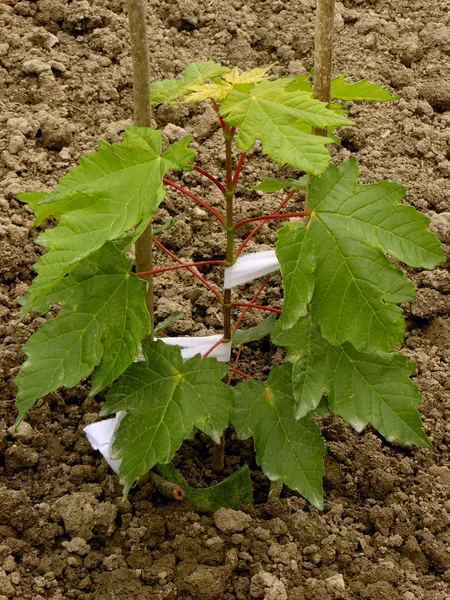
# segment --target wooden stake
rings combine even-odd
[[[130,35],[132,63],[133,69],[133,89],[134,125],[141,127],[151,127],[150,75],[150,65],[146,21],[146,7],[145,0],[128,0],[128,19]],[[136,264],[136,272],[144,272],[153,270],[152,247],[152,228],[150,224],[135,244]],[[152,275],[141,277],[148,281],[147,305],[151,321],[151,330],[153,333],[154,321],[154,308],[153,279]]]
[[[155,488],[163,495],[167,498],[172,499],[179,501],[183,500],[185,497],[185,492],[184,488],[178,485],[168,481],[163,478],[152,471],[149,471],[149,477],[150,481]]]
[[[317,0],[316,11],[315,40],[315,49],[314,80],[313,84],[314,92],[314,98],[323,102],[330,103],[333,38],[334,20],[335,0]],[[327,128],[323,129],[312,127],[312,134],[317,135],[328,136]],[[305,212],[310,210],[308,198],[308,189],[311,176],[308,174],[308,185],[305,200]]]
[[[314,84],[314,97],[322,102],[330,103],[331,78],[332,62],[333,39],[335,0],[317,0],[316,15],[315,46]],[[327,136],[327,130],[313,128],[314,134]]]

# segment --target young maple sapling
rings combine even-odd
[[[117,144],[99,143],[99,152],[86,155],[52,192],[26,192],[18,196],[35,210],[37,226],[51,215],[60,222],[37,240],[50,250],[35,263],[36,277],[22,303],[25,315],[30,309],[44,314],[57,302],[63,303],[56,318],[46,321],[23,347],[27,357],[16,379],[18,422],[38,399],[62,386],[71,387],[91,374],[91,396],[110,386],[101,415],[120,415],[109,427],[111,447],[106,447],[127,493],[136,481],[152,468],[168,479],[181,477],[168,465],[181,445],[197,427],[215,442],[214,469],[221,470],[224,431],[232,423],[239,439],[253,437],[257,462],[272,482],[284,483],[321,509],[324,446],[317,420],[332,412],[361,432],[369,422],[387,439],[430,447],[416,408],[421,401],[420,392],[409,377],[415,366],[395,350],[404,338],[404,322],[399,303],[414,300],[414,287],[389,257],[411,266],[430,269],[445,261],[438,241],[428,229],[428,217],[401,203],[406,190],[390,180],[359,186],[356,158],[331,166],[327,146],[337,140],[330,132],[342,125],[352,125],[338,100],[394,100],[386,90],[365,80],[349,85],[341,75],[316,91],[308,74],[273,79],[269,67],[244,72],[210,61],[188,65],[179,78],[160,81],[151,85],[151,104],[210,102],[217,113],[225,150],[225,170],[221,176],[195,165],[196,151],[189,147],[191,135],[163,149],[161,132],[147,127],[127,127],[123,141]],[[160,338],[151,340],[151,303],[147,303],[148,278],[177,268],[190,272],[206,289],[223,314],[223,330],[205,338]],[[211,219],[227,233],[222,259],[187,263],[167,248],[149,226],[169,186],[206,209]],[[242,220],[235,196],[249,151],[259,139],[262,153],[280,167],[288,165],[299,173],[299,178],[265,178],[252,188],[268,194],[285,189],[285,196],[269,213]],[[285,363],[273,366],[265,382],[239,368],[240,345],[268,335],[273,343],[287,348]],[[176,263],[169,267],[138,267],[135,275],[127,251],[144,235],[150,235],[156,247]],[[168,171],[194,171],[216,186],[224,197],[222,210],[166,175]],[[247,243],[269,222],[281,223],[275,250],[246,254]],[[284,294],[282,310],[258,301],[276,270],[280,270]],[[214,502],[231,505],[252,498],[247,470],[235,488]],[[250,309],[269,313],[259,326],[242,331],[243,318]],[[224,270],[224,286],[220,290],[202,271],[204,265]],[[258,278],[252,296],[237,298],[232,289]],[[307,188],[307,202],[302,210],[289,210],[289,202]],[[250,223],[253,228],[245,237],[240,234]],[[233,147],[239,151],[239,158],[233,162]],[[155,326],[155,336],[168,323]],[[162,229],[174,225],[176,215]],[[316,68],[315,81],[324,75]]]

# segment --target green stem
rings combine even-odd
[[[223,132],[225,141],[226,161],[226,189],[224,193],[226,212],[226,220],[225,225],[227,233],[226,256],[226,262],[230,264],[234,261],[234,245],[235,239],[234,216],[234,204],[233,202],[235,190],[235,184],[233,178],[232,146],[234,134],[229,126],[225,125]],[[224,305],[223,309],[224,319],[224,341],[230,340],[232,335],[231,324],[231,288],[224,290]]]
[[[271,481],[270,484],[269,492],[268,497],[268,502],[274,501],[279,499],[282,491],[283,489],[283,483],[280,479],[276,481]]]
[[[213,472],[217,474],[221,473],[224,468],[225,444],[225,432],[223,432],[221,438],[220,444],[215,444],[213,448],[213,453],[211,467]]]
[[[150,76],[150,65],[146,24],[146,5],[145,0],[128,0],[128,19],[130,36],[133,76],[133,90],[134,124],[140,127],[151,127]],[[135,246],[136,262],[136,268],[137,272],[151,271],[153,267],[152,252],[152,228],[150,223],[145,231],[136,242]],[[153,334],[154,320],[154,302],[153,279],[150,275],[143,277],[148,283],[148,288],[146,302],[150,317],[151,325],[151,338]]]
[[[221,126],[225,141],[226,165],[226,187],[223,193],[225,200],[225,227],[227,232],[226,253],[226,262],[230,264],[234,263],[234,247],[235,239],[234,216],[234,204],[233,202],[237,177],[235,181],[233,173],[232,147],[235,129],[230,127],[220,118]],[[223,341],[227,341],[231,340],[232,334],[231,311],[231,289],[225,289],[223,296],[223,310],[224,328]],[[223,434],[221,438],[221,443],[213,447],[212,468],[213,472],[218,473],[222,473],[224,466],[225,442],[225,435]]]

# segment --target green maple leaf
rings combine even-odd
[[[298,319],[306,314],[314,289],[314,272],[316,256],[314,252],[314,248],[308,237],[308,229],[301,222],[283,226],[278,231],[278,240],[276,244],[276,252],[281,271],[284,291],[283,310],[280,323],[284,329],[288,329],[294,325]]]
[[[329,161],[329,155],[325,145],[331,143],[331,138],[311,135],[311,127],[326,128],[354,124],[345,117],[326,108],[326,104],[312,98],[311,92],[287,92],[286,88],[292,79],[282,79],[274,81],[265,80],[254,85],[238,85],[221,103],[220,114],[229,125],[240,128],[235,144],[243,152],[247,152],[254,144],[257,138],[261,140],[263,154],[266,154],[280,166],[288,164],[295,168],[314,174],[319,174],[325,170]]]
[[[135,481],[157,463],[168,463],[185,439],[191,434],[194,427],[198,428],[219,444],[222,432],[228,425],[233,391],[221,381],[228,373],[228,366],[212,358],[202,358],[198,355],[186,361],[182,359],[179,347],[170,347],[160,341],[142,344],[145,361],[132,364],[108,393],[101,415],[108,415],[123,410],[128,411],[116,434],[113,451],[115,457],[122,459],[120,474],[125,496]]]
[[[48,192],[39,192],[32,190],[31,191],[20,193],[17,196],[18,199],[27,203],[31,209],[32,209],[36,216],[38,215],[41,209],[40,207],[40,203],[44,198],[48,196]],[[35,220],[34,225],[39,224],[48,216],[45,210],[42,213],[42,218]]]
[[[359,432],[370,422],[388,441],[398,440],[406,444],[414,444],[427,447],[433,447],[422,429],[421,420],[416,408],[423,400],[418,387],[408,378],[415,371],[415,364],[409,362],[405,356],[395,354],[378,352],[371,354],[363,354],[349,344],[345,344],[336,350],[335,373],[339,375],[333,378],[333,385],[329,393],[330,409],[341,416]]]
[[[187,94],[192,86],[201,84],[208,80],[212,80],[226,73],[230,72],[230,69],[220,64],[212,61],[202,62],[192,63],[182,71],[182,77],[179,79],[171,79],[154,82],[151,86],[150,91],[151,103],[155,106],[164,102],[171,102]]]
[[[346,83],[344,73],[331,80],[331,84],[330,97],[342,100],[363,101],[388,101],[397,100],[399,96],[393,96],[379,84],[371,83],[367,77],[354,83]],[[313,92],[313,87],[309,80],[310,74],[295,76],[287,88],[288,91],[300,91]]]
[[[310,93],[313,93],[313,88],[311,80],[313,76],[313,70],[309,73],[297,75],[292,77],[289,83],[285,89],[290,92],[293,91],[302,91]]]
[[[93,372],[91,395],[95,394],[115,380],[131,363],[139,352],[139,343],[150,333],[150,321],[146,303],[147,283],[130,273],[131,263],[113,244],[106,244],[102,249],[80,263],[69,276],[60,281],[55,288],[55,299],[64,302],[56,318],[46,321],[31,337],[23,348],[28,358],[22,365],[15,382],[19,389],[16,404],[19,411],[18,423],[35,401],[62,386],[70,388]]]
[[[305,189],[307,186],[307,179],[305,175],[303,178],[297,179],[290,178],[283,180],[275,178],[267,177],[261,179],[261,182],[254,186],[250,186],[255,190],[267,193],[271,193],[283,189]]]
[[[25,297],[21,299],[24,314],[34,308],[40,312],[47,312],[49,303],[42,300],[63,276],[71,271],[80,260],[99,249],[108,241],[116,240],[124,233],[136,227],[140,231],[147,224],[164,197],[165,193],[162,178],[167,170],[192,168],[189,164],[195,155],[195,151],[187,148],[190,136],[174,144],[162,153],[161,132],[147,128],[127,127],[123,141],[117,144],[99,143],[99,151],[82,157],[78,166],[62,179],[56,189],[36,201],[36,192],[19,194],[18,198],[25,202],[30,200],[37,216],[35,225],[50,215],[61,220],[56,227],[47,231],[38,238],[38,244],[48,247],[50,251],[41,257],[34,267],[38,274]]]
[[[155,336],[159,333],[173,324],[178,320],[179,320],[182,314],[181,311],[176,311],[170,315],[165,319],[154,327],[153,335]]]
[[[319,429],[315,423],[308,417],[296,421],[294,413],[294,400],[292,386],[292,365],[286,363],[281,366],[276,365],[272,368],[266,384],[256,381],[237,384],[234,389],[235,393],[235,405],[230,417],[239,439],[246,439],[253,435],[257,462],[271,481],[281,481],[300,493],[319,509],[323,508],[322,478],[324,470],[323,459],[325,448]]]
[[[256,326],[246,329],[239,329],[233,334],[232,341],[233,345],[247,344],[254,341],[258,341],[269,335],[276,321],[276,315],[272,312],[268,317],[263,320]]]
[[[388,181],[358,187],[358,163],[353,158],[339,166],[331,166],[322,177],[312,177],[309,189],[309,201],[312,213],[307,227],[301,223],[288,223],[282,227],[277,248],[285,291],[283,314],[280,320],[282,328],[287,329],[309,310],[314,323],[319,326],[322,334],[332,344],[337,346],[349,340],[359,351],[391,351],[399,345],[404,335],[404,324],[401,310],[396,304],[412,300],[415,296],[413,286],[385,255],[390,255],[411,266],[431,268],[446,261],[436,236],[426,229],[430,219],[411,207],[399,204],[405,192],[401,185]]]
[[[154,471],[165,479],[184,488],[186,494],[186,498],[191,502],[196,512],[201,513],[211,513],[216,511],[223,507],[228,508],[238,509],[247,504],[251,504],[254,502],[250,470],[247,464],[244,465],[223,480],[219,483],[207,488],[195,488],[191,487],[181,473],[170,464],[163,465],[155,465]]]
[[[397,100],[400,96],[393,96],[379,84],[371,83],[367,77],[354,83],[345,83],[345,76],[343,74],[331,80],[331,97],[344,100],[351,100],[356,101],[360,100],[383,101],[388,101]]]
[[[420,417],[416,408],[423,400],[418,388],[409,378],[416,366],[404,356],[392,353],[375,352],[370,354],[359,352],[349,342],[334,348],[321,335],[309,315],[301,319],[289,331],[284,331],[277,325],[272,333],[272,341],[278,345],[288,345],[287,359],[292,363],[292,376],[295,404],[295,416],[300,419],[318,407],[324,394],[328,395],[331,410],[342,418],[360,432],[370,423],[389,441],[399,440],[403,443],[432,447],[422,428]]]
[[[181,214],[167,220],[163,225],[155,227],[152,230],[153,235],[157,234],[172,228],[178,221],[183,220],[186,218],[185,212]]]
[[[308,314],[303,318],[299,319],[293,327],[285,331],[282,330],[278,322],[272,331],[271,340],[274,344],[288,347],[286,359],[292,363],[292,371],[293,393],[295,404],[294,414],[296,419],[300,419],[317,409],[324,394],[329,391],[333,372],[333,363],[334,349],[321,335],[319,330],[312,322]]]

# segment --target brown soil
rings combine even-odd
[[[97,419],[101,399],[86,399],[88,386],[55,393],[37,404],[17,433],[13,429],[14,378],[24,357],[19,348],[43,320],[31,315],[18,325],[17,297],[23,295],[31,278],[30,269],[40,253],[30,211],[14,199],[18,190],[52,188],[84,152],[95,150],[98,138],[119,142],[124,126],[132,117],[131,69],[125,7],[121,0],[0,2],[0,319],[2,388],[0,422],[0,600],[130,600],[246,600],[450,600],[450,373],[450,274],[444,267],[432,272],[410,271],[419,299],[406,309],[408,334],[403,351],[418,363],[416,381],[426,398],[420,409],[433,451],[387,444],[370,428],[360,435],[333,417],[322,423],[328,449],[325,483],[326,510],[320,514],[295,495],[273,502],[244,508],[245,514],[222,511],[213,516],[199,516],[186,504],[167,504],[148,484],[133,492],[123,505],[117,478],[84,438],[82,427]],[[450,253],[450,3],[445,0],[348,0],[337,4],[335,70],[356,79],[369,76],[400,95],[400,101],[385,105],[348,105],[358,128],[341,131],[343,145],[334,151],[336,162],[354,154],[360,161],[363,181],[392,178],[408,186],[407,200],[432,218],[432,227]],[[155,78],[174,77],[191,61],[212,59],[247,69],[279,61],[274,71],[281,76],[311,69],[315,0],[194,2],[190,0],[148,0],[152,66]],[[170,333],[207,334],[220,326],[216,310],[186,274],[177,273],[157,279],[157,318],[161,320],[181,304],[183,316]],[[165,243],[185,258],[222,256],[224,237],[212,230],[204,212],[170,193],[158,218],[184,210],[187,219],[165,235]],[[180,106],[155,110],[155,119],[170,140],[180,134],[178,126],[194,132],[202,163],[217,173],[224,165],[219,133],[210,109]],[[193,481],[215,482],[210,467],[210,447],[202,437],[182,449],[177,460]],[[266,346],[254,347],[245,350],[243,367],[263,376],[271,360]],[[252,182],[261,174],[276,175],[256,150],[244,169],[244,181]],[[230,441],[227,466],[230,471],[251,456],[251,446]],[[272,206],[273,198],[242,197],[239,209],[245,217]],[[274,229],[266,225],[251,248],[274,242]],[[275,282],[261,299],[280,304],[279,283]],[[268,483],[255,471],[258,501]],[[194,191],[200,181],[190,174],[185,179]]]

